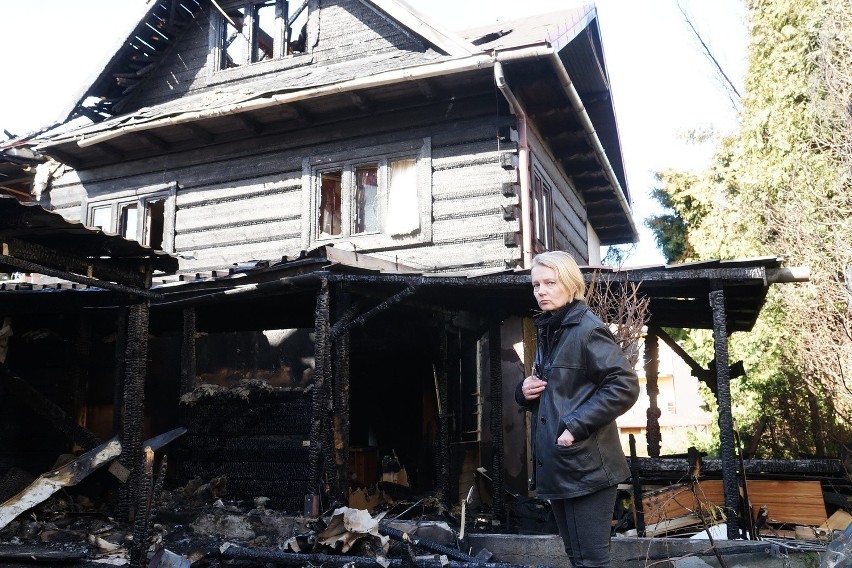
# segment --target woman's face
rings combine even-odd
[[[542,265],[536,265],[531,270],[531,276],[534,294],[540,308],[544,311],[551,311],[556,310],[568,304],[572,299],[573,294],[571,294],[565,285],[558,279],[557,274],[553,269]]]

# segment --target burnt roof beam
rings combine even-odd
[[[151,262],[140,261],[135,268],[122,270],[114,267],[111,262],[98,259],[88,259],[38,244],[19,240],[14,238],[1,238],[2,242],[2,261],[18,268],[47,275],[63,278],[67,275],[84,275],[89,280],[82,282],[71,277],[65,278],[71,281],[108,288],[91,282],[104,279],[137,288],[147,288],[150,284]],[[9,219],[4,229],[11,229],[18,225],[14,219]],[[18,261],[38,265],[35,269],[19,266]],[[38,268],[50,269],[54,272],[59,271],[60,275],[40,271]]]
[[[133,296],[149,299],[156,299],[161,296],[144,288],[137,288],[117,283],[102,280],[59,269],[55,269],[42,265],[3,254],[0,257],[0,264],[6,264],[27,272],[35,273],[58,278],[90,286],[114,291]]]

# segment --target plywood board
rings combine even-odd
[[[766,506],[769,512],[768,523],[791,523],[803,525],[818,526],[826,522],[827,516],[820,483],[815,481],[767,480],[749,480],[747,488],[750,502],[755,515],[761,506]],[[651,524],[692,514],[701,506],[711,506],[722,507],[724,503],[722,480],[703,480],[696,485],[694,496],[688,484],[680,484],[644,494],[643,503],[646,524]]]

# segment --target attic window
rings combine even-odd
[[[221,10],[218,14],[217,45],[219,69],[228,69],[302,53],[306,50],[306,42],[307,0],[302,2],[291,9],[291,2],[287,0],[243,0],[238,2],[222,3]]]

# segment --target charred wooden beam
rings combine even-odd
[[[133,525],[133,539],[130,548],[130,568],[142,568],[142,560],[147,547],[147,539],[149,512],[151,504],[153,471],[154,453],[150,448],[146,448],[144,455],[141,482],[139,486],[135,509],[136,513]]]
[[[64,543],[58,547],[48,547],[43,544],[38,545],[8,544],[0,544],[0,565],[13,566],[27,566],[40,563],[57,566],[74,566],[89,555],[89,546]]]
[[[309,463],[309,482],[314,494],[306,497],[318,497],[321,485],[322,475],[324,444],[323,430],[327,425],[324,419],[328,409],[328,404],[325,398],[326,392],[324,386],[325,382],[329,379],[326,364],[330,348],[329,307],[329,287],[327,279],[323,278],[317,296],[315,315],[315,361],[314,388],[312,394]]]
[[[149,309],[147,304],[141,304],[130,307],[128,315],[122,419],[122,445],[125,449],[120,463],[131,472],[130,482],[121,488],[120,504],[126,511],[128,520],[133,520],[138,512],[135,508],[143,482],[144,466],[142,446],[144,422],[145,379],[147,366],[149,318]]]
[[[159,294],[150,291],[146,289],[137,288],[93,278],[86,277],[81,275],[61,270],[56,270],[40,264],[23,260],[13,257],[5,255],[0,255],[0,262],[13,266],[27,272],[31,272],[54,277],[60,278],[94,287],[111,290],[134,296],[152,299],[159,298]]]
[[[35,243],[22,241],[14,238],[2,238],[2,254],[5,263],[10,260],[26,261],[57,273],[88,279],[84,283],[72,278],[66,279],[80,283],[105,288],[94,283],[112,284],[114,290],[116,284],[124,286],[115,291],[130,293],[140,292],[139,288],[147,288],[150,284],[150,271],[140,270],[146,263],[140,259],[131,269],[129,265],[118,268],[108,262],[93,258],[85,258],[56,249]],[[27,220],[23,216],[19,218],[4,219],[4,230],[27,229]],[[63,277],[62,275],[41,273],[52,276]]]
[[[334,342],[334,407],[333,411],[334,429],[334,444],[337,478],[341,485],[339,490],[342,498],[348,494],[348,482],[349,478],[348,463],[349,452],[350,392],[350,335],[346,333],[337,338]],[[339,285],[336,297],[336,312],[345,314],[350,306],[351,296]]]
[[[416,292],[416,287],[409,284],[406,288],[396,294],[360,316],[350,321],[341,320],[331,329],[330,336],[332,340],[367,322],[371,318],[383,312],[393,305],[412,295]]]
[[[644,368],[646,376],[646,389],[650,403],[646,413],[647,419],[647,449],[649,456],[656,457],[660,456],[661,436],[659,421],[661,414],[658,404],[659,389],[658,382],[659,357],[658,352],[658,338],[649,331],[645,336],[644,357]]]
[[[60,150],[56,148],[48,148],[42,151],[44,153],[55,158],[59,161],[70,166],[75,169],[80,169],[83,163],[80,159],[63,150]]]
[[[845,477],[846,473],[839,459],[819,459],[797,460],[780,459],[766,460],[755,460],[745,459],[744,464],[745,470],[750,476],[796,478],[807,478],[818,477],[822,479]],[[640,474],[646,477],[657,475],[679,478],[689,475],[690,467],[687,458],[675,457],[652,458],[639,457],[634,460]],[[721,459],[704,459],[701,461],[703,474],[717,476],[722,472],[723,466]]]
[[[740,538],[739,497],[737,474],[737,461],[735,449],[735,441],[731,406],[730,377],[728,354],[728,336],[725,312],[725,294],[723,290],[717,289],[710,292],[710,301],[713,315],[715,358],[717,373],[717,398],[719,409],[719,419],[723,483],[724,489],[724,508],[727,521],[727,533],[730,540]]]

